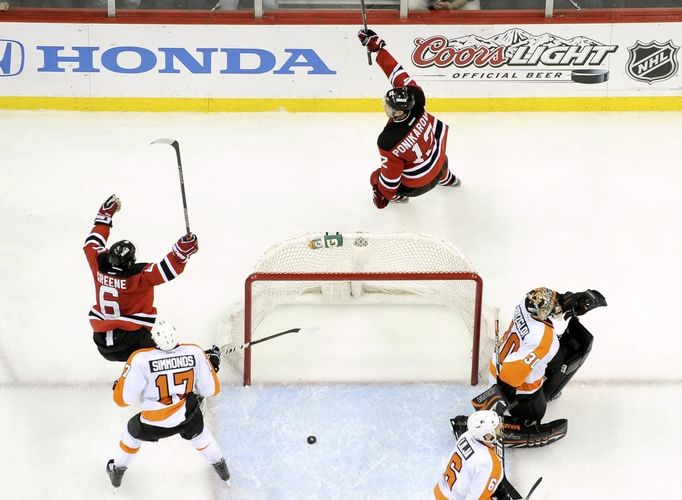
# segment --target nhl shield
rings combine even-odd
[[[628,47],[629,57],[626,67],[627,74],[633,79],[651,84],[655,82],[669,79],[677,73],[679,66],[677,55],[679,48],[673,44],[671,40],[665,43],[661,43],[654,41],[645,44],[639,41],[632,47]]]

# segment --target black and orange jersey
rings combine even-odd
[[[390,119],[378,139],[377,143],[381,159],[381,166],[379,170],[378,181],[379,190],[388,199],[392,198],[400,185],[412,188],[418,188],[430,184],[441,172],[445,163],[448,126],[430,114],[425,109],[426,99],[422,89],[388,51],[382,49],[378,51],[376,60],[388,78],[393,87],[408,87],[415,98],[415,104],[407,118],[399,122]]]
[[[184,271],[186,263],[182,262],[171,250],[159,263],[136,263],[129,271],[122,273],[113,270],[108,260],[107,240],[110,232],[110,226],[103,224],[95,224],[85,241],[83,248],[95,283],[96,302],[89,311],[89,319],[94,332],[104,332],[117,329],[133,331],[143,327],[151,329],[155,321],[157,311],[154,305],[154,286],[173,280]]]

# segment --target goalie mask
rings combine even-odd
[[[415,100],[414,96],[408,87],[399,87],[391,89],[387,92],[384,98],[384,109],[387,116],[397,122],[405,120],[408,116],[415,104]]]
[[[467,423],[467,429],[472,436],[477,440],[485,444],[492,445],[498,438],[502,431],[502,427],[500,417],[495,411],[489,410],[483,410],[472,413],[468,418]]]
[[[561,314],[562,311],[558,301],[557,293],[554,291],[544,287],[540,287],[532,290],[526,295],[525,304],[526,308],[529,313],[543,321],[547,320],[551,316]]]
[[[122,240],[113,244],[110,249],[108,256],[109,262],[114,269],[122,271],[127,271],[132,267],[136,260],[136,248],[134,244],[127,240]]]
[[[151,336],[158,348],[164,351],[169,351],[178,346],[177,333],[175,328],[172,324],[165,320],[159,320],[157,319],[151,331]]]

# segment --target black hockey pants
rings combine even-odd
[[[93,332],[93,340],[102,356],[109,361],[120,361],[125,362],[134,351],[143,348],[156,347],[149,331],[145,327],[134,331],[128,331],[116,329],[110,334],[107,332]]]

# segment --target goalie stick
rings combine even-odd
[[[532,494],[538,486],[542,480],[544,478],[540,477],[539,477],[534,484],[530,489],[528,493],[525,498],[525,500],[530,500],[530,498]]]
[[[179,175],[181,191],[185,222],[186,232],[187,235],[191,234],[188,217],[188,212],[182,167],[179,144],[177,140],[164,138],[153,140],[151,144],[166,144],[172,146],[176,153]]]
[[[310,328],[295,328],[284,331],[250,342],[245,343],[231,348],[224,346],[221,350],[221,355],[226,355],[249,347],[290,333],[302,332],[305,333],[314,333],[319,329],[316,327],[312,327]]]
[[[366,32],[368,31],[367,22],[366,9],[364,0],[360,0],[361,6],[361,12],[364,31]],[[368,65],[372,66],[372,62],[371,53],[368,46],[367,51],[367,53]]]
[[[500,361],[499,327],[499,317],[500,309],[496,307],[493,311],[494,313],[494,324],[495,346],[495,360],[497,380],[498,384],[501,370]],[[499,437],[500,444],[502,448],[502,454],[501,459],[503,472],[505,469],[505,454],[504,431],[504,424],[503,422],[502,436]],[[504,422],[502,414],[499,419]]]

